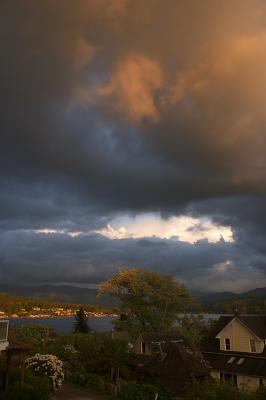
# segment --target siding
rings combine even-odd
[[[247,376],[236,374],[237,376],[237,384],[238,388],[242,388],[251,391],[255,391],[260,387],[259,378],[260,377]],[[211,372],[211,376],[217,381],[220,381],[220,372],[212,370]],[[263,380],[263,384],[266,385],[266,380],[264,377]]]
[[[242,325],[239,321],[236,320],[223,330],[221,335],[217,335],[220,339],[220,350],[226,350],[225,345],[225,338],[230,338],[231,344],[231,351],[250,352],[250,339],[254,339],[256,343],[256,353],[262,353],[264,349],[264,343],[262,340],[258,340],[249,330]]]

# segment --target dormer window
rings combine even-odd
[[[250,339],[250,352],[255,353],[256,353],[256,343],[255,339]]]
[[[225,350],[231,350],[231,343],[230,338],[225,338]]]

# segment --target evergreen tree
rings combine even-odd
[[[84,310],[82,307],[76,312],[75,319],[76,321],[74,325],[74,332],[77,333],[88,333],[90,330],[89,325],[88,327],[87,318]]]

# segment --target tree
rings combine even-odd
[[[117,297],[120,301],[120,307],[121,311],[126,317],[115,322],[116,329],[127,329],[132,335],[137,335],[141,332],[164,331],[169,330],[173,327],[177,317],[177,313],[183,311],[184,304],[191,298],[188,289],[183,285],[174,280],[172,276],[167,274],[161,275],[150,271],[146,271],[136,268],[131,269],[125,268],[120,270],[117,274],[100,285],[99,292],[100,295],[106,294]]]
[[[74,325],[74,329],[75,333],[87,333],[91,330],[90,329],[87,322],[87,318],[85,312],[83,308],[81,308],[76,312],[75,317],[75,319],[76,321]]]
[[[213,320],[205,321],[201,315],[184,315],[178,318],[178,327],[180,331],[186,339],[190,346],[196,350],[199,350],[202,342],[206,337],[208,337],[213,327],[215,322]]]

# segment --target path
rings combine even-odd
[[[82,390],[71,385],[65,384],[64,384],[61,389],[59,389],[56,393],[55,400],[107,400],[103,396],[97,395],[84,390]]]

